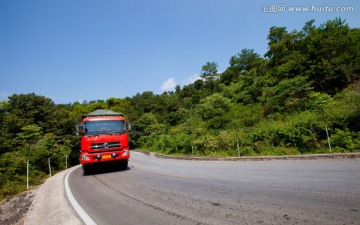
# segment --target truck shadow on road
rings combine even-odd
[[[85,172],[83,169],[83,176],[95,175],[102,174],[118,172],[125,172],[131,169],[129,168],[131,167],[127,167],[125,168],[113,165],[94,165],[93,167],[89,168],[87,168]]]

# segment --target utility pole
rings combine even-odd
[[[27,163],[27,173],[26,171],[27,175],[27,191],[29,188],[29,158],[28,156]]]
[[[240,154],[239,141],[237,138],[237,143],[238,157],[242,156]]]
[[[49,173],[50,177],[52,176],[51,171],[50,157],[49,155],[48,160]]]
[[[325,123],[325,126],[327,137],[329,149],[330,152],[332,152],[330,141],[328,129]]]

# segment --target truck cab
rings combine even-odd
[[[127,123],[122,113],[114,112],[110,110],[96,110],[88,114],[82,116],[82,122],[79,127],[79,133],[81,134],[80,143],[81,148],[80,151],[80,162],[83,168],[84,174],[88,174],[93,167],[98,166],[98,167],[107,164],[113,164],[123,170],[127,169],[130,156],[129,141],[128,129]]]

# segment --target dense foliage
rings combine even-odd
[[[271,27],[268,37],[268,52],[262,57],[250,49],[244,49],[238,54],[230,58],[228,68],[222,73],[218,73],[216,62],[208,62],[202,67],[201,78],[193,83],[182,88],[177,87],[175,92],[155,95],[148,91],[130,99],[133,110],[138,114],[133,114],[134,128],[132,135],[132,142],[134,146],[170,154],[225,155],[229,156],[244,155],[269,155],[298,154],[324,152],[348,152],[360,150],[360,30],[356,28],[351,29],[342,19],[336,18],[316,27],[311,20],[299,31],[288,32],[285,27]],[[330,137],[330,150],[326,131]]]
[[[228,68],[219,74],[217,62],[207,62],[201,69],[200,79],[183,87],[177,86],[174,92],[166,92],[160,95],[147,92],[123,99],[115,98],[87,102],[56,105],[51,99],[33,94],[14,95],[0,105],[0,157],[1,169],[0,178],[1,198],[25,189],[26,169],[26,160],[30,161],[30,185],[35,185],[42,181],[49,173],[48,158],[50,158],[52,171],[64,170],[67,156],[69,165],[78,164],[79,139],[75,136],[75,124],[80,122],[81,115],[97,109],[110,109],[114,111],[123,112],[132,124],[131,139],[131,148],[141,148],[168,154],[186,154],[224,156],[279,155],[331,152],[351,152],[360,150],[360,29],[350,28],[342,19],[336,18],[317,27],[310,21],[299,31],[288,32],[285,27],[271,27],[268,37],[268,51],[264,57],[247,48],[230,58]],[[330,137],[331,149],[329,147],[327,131]]]

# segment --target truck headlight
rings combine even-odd
[[[127,150],[123,152],[122,155],[123,156],[127,156],[129,154],[129,150]]]
[[[87,161],[91,159],[85,154],[82,154],[81,157],[82,159]]]

